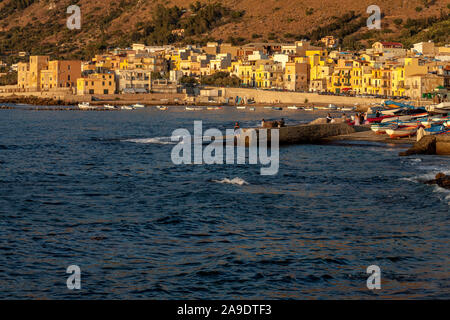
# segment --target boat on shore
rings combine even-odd
[[[394,129],[387,129],[386,132],[392,140],[393,139],[398,138],[411,137],[417,134],[417,132],[420,126],[399,126],[398,128]]]

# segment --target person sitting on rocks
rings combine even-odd
[[[283,117],[278,123],[278,127],[280,128],[285,126],[285,122]]]
[[[333,119],[330,113],[329,112],[326,118],[327,124],[328,124],[329,122],[330,124]]]
[[[240,126],[238,122],[236,122],[234,128],[236,130],[240,129]]]
[[[262,119],[261,126],[263,129],[265,126],[265,119]]]

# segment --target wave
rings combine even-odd
[[[224,184],[229,184],[242,186],[245,185],[249,185],[249,183],[245,181],[245,180],[238,177],[235,178],[230,180],[231,179],[226,178],[222,180],[212,180],[212,182]]]
[[[173,137],[155,137],[151,138],[147,138],[131,139],[121,140],[125,142],[129,142],[141,144],[160,144],[164,145],[171,144],[176,144],[176,142],[171,141],[171,138]]]
[[[440,194],[440,198],[444,201],[446,201],[450,206],[450,190],[445,189],[436,185],[437,186],[434,186],[433,192]]]

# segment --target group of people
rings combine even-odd
[[[265,119],[262,119],[261,123],[261,127],[264,128],[274,128],[279,127],[277,128],[285,127],[285,121],[283,117],[281,120],[277,121],[265,121]]]
[[[354,117],[355,120],[354,123],[355,126],[359,126],[363,124],[364,124],[365,120],[367,120],[367,115],[361,112],[358,112]]]

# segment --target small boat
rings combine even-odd
[[[326,108],[328,110],[336,110],[339,108],[337,106],[333,104],[329,104]]]
[[[341,107],[340,110],[346,112],[351,112],[356,111],[356,107]]]
[[[236,109],[240,110],[244,110],[247,108],[244,106],[239,106],[237,107],[236,108]]]
[[[252,107],[248,109],[251,111],[256,111],[256,108]]]
[[[272,107],[272,110],[281,111],[284,109],[281,107]]]
[[[131,106],[121,106],[120,109],[123,110],[133,110],[133,107]]]
[[[399,126],[398,128],[394,129],[387,129],[386,132],[388,134],[391,139],[397,138],[410,137],[415,136],[420,126],[408,126],[402,127],[404,126]]]
[[[389,129],[395,129],[399,126],[397,124],[393,123],[390,123],[386,124],[374,124],[371,126],[371,130],[377,134],[386,134],[386,131]]]
[[[314,111],[315,109],[315,107],[307,107],[303,109],[306,111]]]
[[[216,106],[214,107],[207,107],[207,110],[220,110],[223,108],[221,107]]]
[[[145,108],[145,105],[141,104],[135,104],[131,106],[134,108]]]
[[[108,109],[116,109],[116,107],[112,105],[107,104],[103,106],[105,107],[103,108]]]
[[[93,108],[90,104],[89,102],[85,102],[78,104],[78,108],[84,110],[91,109]]]
[[[264,109],[271,109],[273,108],[269,106],[265,106],[267,107],[264,107]]]
[[[185,110],[188,111],[201,111],[204,109],[200,107],[186,107]]]
[[[441,134],[447,132],[449,129],[443,125],[439,125],[437,126],[433,126],[429,128],[424,129],[425,133],[425,135],[432,135]]]
[[[288,106],[288,109],[293,110],[298,110],[301,108],[299,107],[298,107],[294,105],[292,106]]]
[[[157,109],[161,111],[167,111],[168,109],[168,107],[166,106],[156,106]]]

